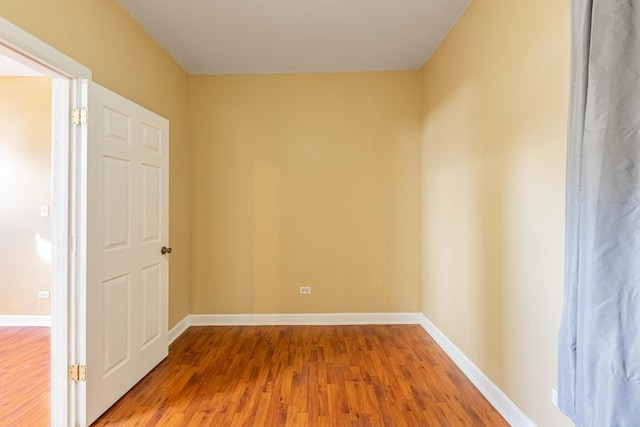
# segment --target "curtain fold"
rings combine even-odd
[[[640,426],[640,0],[572,0],[572,44],[571,103],[567,158],[565,289],[561,328],[559,336],[559,407],[579,426]]]

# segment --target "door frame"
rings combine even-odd
[[[0,16],[0,52],[52,78],[52,234],[51,333],[51,426],[68,426],[76,424],[77,409],[76,404],[76,386],[68,379],[68,367],[76,363],[76,340],[77,313],[86,309],[78,295],[86,261],[86,235],[83,226],[86,222],[86,202],[83,198],[83,191],[86,181],[86,153],[83,148],[86,139],[86,126],[73,126],[71,122],[71,109],[86,105],[87,81],[91,81],[91,70],[67,56]]]

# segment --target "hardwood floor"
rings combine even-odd
[[[169,356],[97,421],[94,426],[435,426],[504,426],[508,425],[446,356],[421,327],[413,325],[388,326],[295,326],[241,327],[191,327],[171,347]],[[49,426],[49,397],[50,329],[2,327],[0,331],[0,426]]]
[[[164,361],[100,418],[94,426],[391,426],[508,426],[505,421],[464,376],[419,325],[394,325],[390,326],[294,326],[240,327],[191,327],[171,345],[169,357]]]
[[[50,419],[50,328],[42,327],[0,327],[0,426],[48,426]]]

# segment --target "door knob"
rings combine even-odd
[[[172,252],[172,248],[170,247],[165,247],[163,246],[161,250],[161,254],[170,254]]]

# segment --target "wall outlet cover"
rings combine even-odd
[[[311,293],[311,287],[307,286],[301,286],[299,289],[299,293],[302,295],[310,295]]]

